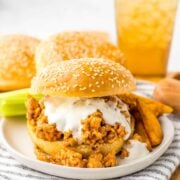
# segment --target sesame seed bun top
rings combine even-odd
[[[84,58],[82,59],[75,59],[67,61],[63,61],[59,63],[55,63],[47,67],[42,71],[33,79],[31,89],[33,93],[39,93],[45,95],[57,96],[66,97],[97,97],[115,95],[131,91],[135,89],[135,80],[130,72],[125,68],[118,63],[108,60],[96,58]]]
[[[103,58],[112,60],[118,62],[122,64],[124,61],[124,57],[122,53],[118,47],[111,43],[109,39],[108,34],[103,32],[89,31],[90,32],[87,31],[83,32],[67,32],[56,34],[52,36],[47,40],[46,41],[42,41],[37,48],[36,53],[36,64],[37,72],[39,72],[45,67],[50,64],[64,60],[76,59],[89,57],[90,58]]]
[[[35,49],[39,42],[40,41],[35,38],[23,35],[7,35],[3,36],[0,36],[0,91],[4,91],[18,89],[22,88],[29,87],[32,78],[35,74],[35,63],[34,61]]]

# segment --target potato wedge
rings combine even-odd
[[[149,137],[152,146],[160,145],[159,144],[161,143],[163,136],[163,134],[160,123],[159,122],[155,115],[144,102],[138,99],[137,102],[137,108],[141,116],[142,121],[148,137]]]
[[[155,115],[155,116],[159,116],[163,114],[164,113],[170,113],[174,110],[171,107],[164,104],[155,100],[148,98],[144,97],[131,93],[127,93],[119,95],[120,99],[129,105],[131,109],[135,108],[137,106],[136,101],[139,100],[145,103],[148,107]]]
[[[142,119],[139,113],[137,111],[135,114],[134,112],[135,122],[135,135],[136,133],[141,136],[143,142],[147,144],[147,147],[150,152],[152,149],[151,143],[149,139],[143,124]]]
[[[135,97],[140,100],[147,104],[147,105],[152,111],[156,116],[159,116],[165,113],[171,113],[173,110],[171,107],[164,104],[160,102],[153,99],[148,98],[137,95],[134,94]]]

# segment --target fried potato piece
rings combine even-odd
[[[134,112],[135,121],[136,119],[135,128],[135,133],[133,137],[133,139],[135,139],[139,140],[137,138],[139,137],[136,138],[136,134],[137,134],[141,137],[140,141],[141,141],[147,144],[147,147],[150,152],[152,149],[151,143],[149,139],[145,129],[141,118],[139,113],[137,111],[135,114]]]
[[[161,127],[161,126],[156,116],[143,101],[139,100],[137,100],[137,108],[141,117],[142,121],[148,137],[149,137],[152,146],[154,146],[159,145],[161,142],[163,137],[163,133]]]
[[[131,109],[132,109],[137,106],[136,101],[139,100],[145,103],[148,107],[153,113],[154,114],[156,115],[154,116],[159,116],[163,114],[164,113],[170,113],[174,110],[171,107],[164,104],[155,100],[148,98],[144,97],[131,93],[126,93],[118,96],[121,98],[122,102],[123,101],[129,105]]]
[[[130,109],[132,109],[137,106],[136,103],[137,105],[136,100],[137,99],[135,95],[131,93],[123,93],[125,94],[121,94],[117,96],[124,102],[129,105]]]
[[[140,100],[147,104],[147,105],[156,116],[159,116],[165,113],[171,113],[173,110],[171,107],[160,102],[153,99],[148,98],[137,95],[133,95],[136,97]]]
[[[159,122],[157,118],[159,116],[165,113],[170,113],[174,110],[171,107],[164,104],[155,100],[130,93],[125,93],[118,96],[120,97],[122,101],[129,105],[131,113],[135,118],[136,123],[135,121],[136,126],[135,129],[135,133],[139,134],[142,138],[144,142],[146,142],[148,148],[150,151],[152,147],[157,145],[161,143],[163,137],[163,133]]]

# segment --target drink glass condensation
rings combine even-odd
[[[141,78],[162,77],[166,75],[168,59],[171,42],[172,38],[173,30],[176,14],[177,4],[177,0],[115,0],[116,22],[117,29],[118,43],[121,49],[124,53],[126,58],[125,65],[134,75]]]

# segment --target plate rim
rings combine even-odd
[[[134,172],[136,172],[145,168],[150,165],[158,159],[168,148],[172,142],[173,141],[174,133],[174,127],[172,122],[167,116],[163,115],[163,119],[160,121],[165,121],[165,123],[167,123],[171,130],[171,136],[163,143],[161,148],[151,153],[146,156],[131,162],[130,163],[112,167],[106,168],[88,168],[70,167],[61,165],[53,164],[35,159],[32,159],[32,158],[25,155],[17,150],[10,144],[6,138],[5,131],[7,120],[5,119],[4,118],[1,122],[0,131],[1,129],[0,134],[2,141],[2,142],[13,157],[15,159],[22,164],[30,168],[30,169],[34,169],[29,164],[22,162],[25,160],[26,162],[35,163],[39,165],[39,166],[43,165],[44,166],[51,166],[51,168],[60,168],[63,170],[69,170],[75,172],[79,171],[80,170],[84,172],[82,173],[102,173],[108,171],[108,170],[112,172],[120,170],[118,169],[121,168],[127,168],[133,166],[137,164],[140,164],[148,160],[153,154],[153,157],[155,157],[160,153],[157,158],[156,158],[149,164],[138,170],[133,171],[125,175],[131,174]],[[35,169],[37,171],[48,174],[50,173],[48,172],[44,172],[43,170]],[[59,175],[55,174],[49,174],[51,175],[57,176],[61,177]],[[114,175],[111,176],[112,178],[117,177],[121,177],[119,176],[112,176]],[[102,177],[100,178],[96,178],[98,179],[102,179]],[[164,150],[161,152],[162,148]],[[85,176],[84,179],[86,179]],[[64,177],[66,176],[61,176]],[[73,177],[76,178],[78,177]]]

